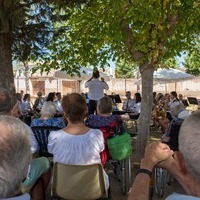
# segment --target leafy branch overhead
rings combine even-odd
[[[62,26],[63,23],[66,25],[66,32],[56,37],[49,47],[52,56],[45,57],[43,61],[43,66],[48,70],[51,68],[57,68],[58,65],[70,72],[82,66],[92,65],[104,67],[108,65],[107,61],[111,59],[118,61],[122,59],[129,63],[137,62],[139,64],[145,62],[153,64],[155,68],[159,67],[166,59],[173,57],[189,47],[194,38],[194,32],[199,31],[198,23],[200,15],[198,1],[179,1],[177,0],[172,2],[167,0],[157,1],[153,0],[149,1],[141,0],[132,1],[124,0],[110,0],[108,1],[99,0],[92,1],[87,5],[73,8],[72,13],[69,19],[61,23],[57,23],[56,26]]]

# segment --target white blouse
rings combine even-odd
[[[66,164],[79,165],[90,164],[101,163],[100,152],[104,151],[104,142],[103,133],[98,129],[90,129],[88,132],[82,135],[72,135],[67,133],[62,130],[54,131],[51,132],[48,138],[48,152],[54,155],[53,160],[54,162],[58,162]],[[104,176],[106,189],[110,188],[109,187],[109,180],[107,175],[104,170]]]
[[[100,154],[104,149],[104,140],[103,135],[101,131],[97,129],[90,129],[88,132],[82,135],[72,135],[67,133],[62,130],[54,131],[51,132],[48,139],[48,152],[54,155],[53,160],[54,162],[58,162],[66,164],[75,164],[79,165],[84,164],[88,164],[101,163]]]

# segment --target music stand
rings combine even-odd
[[[182,102],[182,104],[186,107],[190,106],[189,105],[187,99],[183,99]]]
[[[118,103],[122,103],[120,96],[117,94],[115,95],[108,95],[112,100],[113,102]]]
[[[196,98],[194,97],[187,97],[188,100],[190,104],[197,105],[198,105],[198,102]]]

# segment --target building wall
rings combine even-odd
[[[31,88],[30,95],[35,96],[37,92],[41,89],[37,88],[33,88],[33,81],[44,81],[44,87],[45,94],[43,95],[47,95],[50,92],[60,92],[66,94],[72,92],[86,92],[89,90],[85,88],[84,89],[84,85],[85,81],[77,82],[79,81],[73,80],[75,81],[70,80],[68,81],[66,80],[49,78],[43,79],[40,78],[36,79],[31,79],[30,82],[30,90]],[[155,92],[160,92],[164,93],[169,92],[176,90],[178,94],[179,93],[183,94],[184,97],[190,96],[194,96],[195,97],[200,98],[200,77],[196,77],[195,79],[187,81],[175,83],[163,84],[155,84],[153,87]],[[131,91],[133,95],[137,91],[141,92],[141,86],[138,86],[134,84],[135,79],[127,79],[129,80],[121,79],[111,79],[111,80],[107,82],[109,86],[109,90],[105,92],[110,95],[113,91],[114,92],[124,97],[125,91]],[[21,78],[15,78],[15,82],[16,90],[18,92],[23,89],[26,94],[25,87],[25,83],[24,78],[19,77]]]

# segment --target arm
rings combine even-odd
[[[184,158],[183,157],[181,153],[181,152],[176,151],[173,156],[172,156],[165,160],[159,163],[159,167],[162,167],[168,170],[170,173],[179,183],[184,189],[185,190],[187,194],[194,196],[200,196],[200,192],[199,187],[200,189],[200,183],[199,183],[190,175],[185,166]]]
[[[108,90],[109,88],[108,84],[106,83],[103,77],[101,77],[101,81],[104,83],[105,83],[104,89]]]
[[[93,78],[93,76],[85,82],[85,86],[87,89],[88,85],[88,81],[89,83]]]
[[[147,146],[145,150],[145,154],[144,158],[141,162],[141,166],[140,167],[141,169],[145,169],[151,171],[152,171],[156,164],[163,160],[164,160],[172,156],[173,152],[174,151],[171,151],[167,145],[159,142],[153,142]],[[149,196],[149,185],[150,177],[148,174],[144,173],[139,173],[136,177],[136,178],[133,184],[132,189],[129,196],[128,200],[148,200]]]

